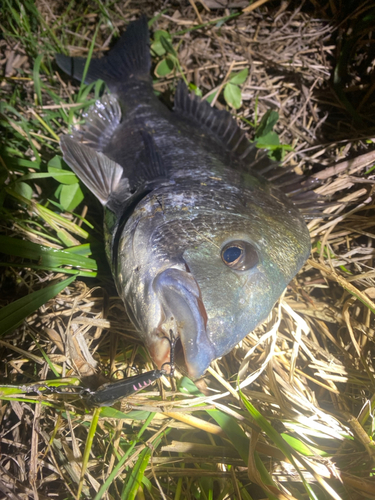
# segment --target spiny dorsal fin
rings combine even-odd
[[[208,102],[202,100],[197,96],[189,92],[184,82],[180,81],[177,87],[174,104],[174,110],[178,113],[195,121],[199,126],[207,129],[216,136],[219,142],[224,145],[227,150],[235,154],[241,159],[247,159],[255,160],[258,151],[254,144],[250,143],[246,136],[244,131],[239,127],[230,113],[224,110],[218,110],[210,106]]]
[[[63,152],[64,159],[84,184],[88,187],[104,206],[106,205],[111,196],[121,197],[125,200],[131,195],[129,187],[129,183],[128,179],[122,177],[123,173],[123,168],[118,164],[110,159],[105,155],[79,142],[73,138],[68,136],[63,136],[60,141],[60,145]]]
[[[85,83],[90,83],[100,79],[104,80],[112,92],[116,90],[118,86],[123,86],[125,81],[131,78],[146,80],[151,82],[150,75],[150,71],[151,63],[149,45],[149,36],[147,18],[143,15],[141,18],[129,24],[127,29],[107,56],[99,59],[91,59],[88,71],[85,79]],[[55,58],[58,65],[65,73],[79,80],[82,80],[86,59],[81,57],[69,57],[62,54],[56,54]]]

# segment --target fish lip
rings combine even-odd
[[[162,317],[158,328],[159,338],[170,337],[170,329],[180,340],[182,345],[185,363],[189,376],[193,379],[200,378],[215,357],[214,348],[207,334],[207,314],[203,302],[200,289],[198,284],[190,272],[175,268],[169,268],[158,274],[153,281],[153,288],[160,302],[162,313]]]

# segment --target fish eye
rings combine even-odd
[[[254,267],[258,264],[259,260],[258,254],[254,246],[248,242],[239,240],[235,240],[226,244],[221,251],[221,257],[224,263],[225,264],[232,269],[240,271],[244,271],[250,269]]]

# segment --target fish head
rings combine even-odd
[[[305,222],[299,213],[287,199],[270,185],[266,183],[246,193],[241,190],[221,189],[218,203],[212,201],[205,186],[205,192],[181,193],[181,204],[175,203],[179,195],[177,191],[166,191],[158,196],[158,203],[151,197],[143,201],[125,227],[119,250],[124,255],[118,275],[123,277],[118,289],[122,295],[128,311],[158,368],[170,359],[170,333],[180,338],[180,349],[177,353],[177,362],[194,379],[201,377],[213,360],[226,354],[260,323],[265,320],[285,288],[304,263],[310,252],[310,238]]]

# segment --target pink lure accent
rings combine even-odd
[[[148,381],[144,381],[142,387],[142,383],[139,382],[138,384],[138,388],[137,386],[133,384],[133,387],[134,391],[137,391],[143,388],[148,386],[148,385],[152,384],[152,381],[149,379]]]

